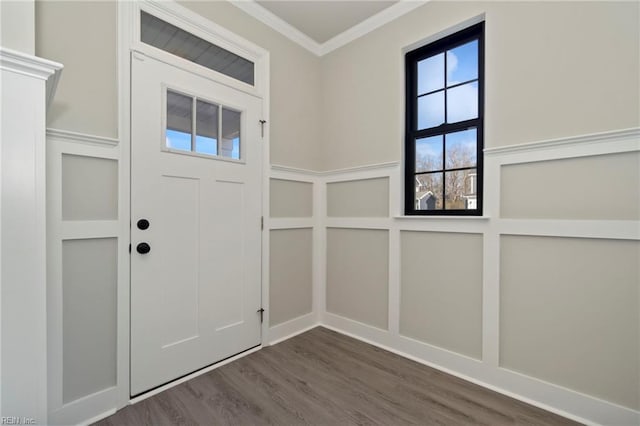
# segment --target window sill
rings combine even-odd
[[[451,216],[443,215],[442,216],[436,215],[401,215],[397,216],[394,216],[393,219],[400,220],[467,220],[486,221],[492,218],[489,216],[461,216],[449,215]]]

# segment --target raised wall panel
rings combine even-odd
[[[501,172],[501,216],[507,218],[607,220],[640,220],[640,152],[625,153],[510,165],[503,166]]]
[[[269,283],[270,297],[269,303],[270,311],[270,325],[273,326],[312,312],[312,240],[313,234],[312,229],[289,229],[287,230],[271,230],[270,235]]]
[[[500,366],[637,410],[640,406],[639,325],[640,241],[606,240],[551,237],[502,236],[500,263]]]
[[[332,217],[389,217],[389,179],[385,177],[379,178],[327,183],[327,216]]]
[[[469,234],[402,231],[401,236],[401,281],[400,334],[478,359],[482,359],[482,281],[483,243],[481,234]]]
[[[387,230],[354,229],[331,228],[327,230],[327,311],[342,316],[383,329],[388,329],[389,236]]]
[[[62,220],[117,220],[118,216],[118,164],[116,160],[67,154],[62,154]]]
[[[116,307],[117,269],[117,238],[103,238],[99,239],[67,240],[62,242],[63,277],[63,402],[67,403],[116,385],[116,351],[117,311]]]
[[[312,183],[280,179],[270,179],[270,217],[313,217],[313,187]]]

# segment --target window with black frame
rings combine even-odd
[[[483,149],[483,107],[484,23],[480,23],[417,49],[406,54],[406,113],[405,160],[405,215],[482,215]]]

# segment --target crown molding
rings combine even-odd
[[[231,4],[240,9],[254,18],[268,26],[319,57],[322,46],[317,42],[296,28],[257,3],[255,0],[229,0]]]
[[[399,2],[383,10],[339,34],[322,44],[320,47],[319,57],[325,55],[369,33],[427,3],[430,0],[400,0]]]
[[[228,0],[233,5],[306,49],[317,56],[323,56],[365,35],[426,3],[431,0],[402,0],[370,17],[321,44],[317,42],[299,30],[260,5],[254,0]]]
[[[55,93],[60,77],[63,68],[62,64],[32,55],[6,48],[0,46],[0,69],[9,71],[30,77],[45,80],[46,94],[46,105],[49,106]]]

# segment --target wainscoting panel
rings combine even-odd
[[[515,371],[535,377],[636,410],[640,409],[640,390],[638,378],[640,374],[640,325],[638,320],[640,271],[638,264],[640,257],[640,241],[517,236],[502,235],[501,239],[500,310],[500,366]]]
[[[274,218],[281,218],[304,217],[308,218],[313,216],[313,184],[309,182],[305,182],[282,179],[270,179],[270,195],[269,199],[270,205],[270,216]]]
[[[518,164],[508,164],[503,166],[501,172],[501,217],[507,218],[601,220],[640,220],[640,192],[637,187],[640,180],[640,153],[636,152],[621,153]]]
[[[128,333],[122,333],[122,317],[128,318],[128,311],[123,311],[122,306],[129,306],[123,290],[128,283],[121,278],[128,275],[128,237],[123,239],[122,219],[128,193],[123,187],[120,146],[117,140],[51,129],[47,133],[47,236],[48,394],[49,424],[74,424],[115,409],[118,405],[119,390],[130,385],[122,380],[125,372],[128,377],[128,358],[123,372],[122,352],[128,353]]]
[[[446,233],[403,231],[400,234],[401,245],[400,258],[401,265],[400,334],[477,359],[482,359],[482,234]]]
[[[272,327],[308,314],[312,313],[313,253],[313,228],[295,229],[270,230],[270,276],[269,280],[270,290],[270,326]]]
[[[388,231],[382,230],[328,228],[327,233],[327,280],[326,284],[327,296],[327,311],[336,314],[382,329],[386,329],[388,325],[388,260],[389,256],[388,247]]]
[[[368,179],[327,183],[327,208],[326,215],[329,217],[389,217],[389,179],[385,177]]]

